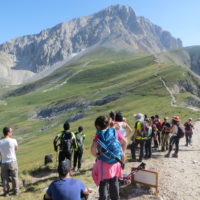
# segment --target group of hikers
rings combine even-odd
[[[91,146],[91,152],[95,159],[95,163],[92,170],[92,177],[96,185],[99,186],[99,200],[108,200],[106,199],[116,200],[120,200],[119,189],[119,180],[123,178],[123,170],[126,157],[127,145],[131,148],[131,162],[140,162],[144,159],[148,159],[152,157],[152,149],[163,151],[167,151],[165,157],[170,157],[170,155],[174,144],[175,146],[175,151],[172,155],[172,157],[178,158],[179,146],[179,141],[185,134],[186,142],[185,146],[192,145],[192,136],[194,127],[191,118],[183,125],[181,125],[181,121],[179,116],[174,116],[170,122],[166,116],[162,123],[158,115],[152,116],[149,119],[146,115],[139,113],[134,115],[135,122],[133,131],[121,112],[110,112],[108,117],[106,116],[100,116],[96,118],[94,124],[96,131]],[[59,153],[58,160],[58,168],[59,180],[53,181],[48,188],[44,196],[44,200],[50,199],[57,200],[81,200],[86,199],[91,191],[79,180],[71,178],[71,171],[81,171],[82,158],[84,149],[85,134],[82,126],[78,126],[78,131],[74,134],[70,129],[70,124],[66,121],[63,126],[63,131],[57,134],[53,142],[54,150]],[[6,127],[3,130],[3,136],[0,142],[0,151],[2,159],[1,172],[3,186],[4,196],[9,196],[9,179],[11,179],[14,195],[19,194],[18,171],[16,155],[15,151],[18,149],[17,140],[12,138],[13,132],[12,128]],[[136,154],[139,145],[139,158],[136,160]],[[132,143],[128,145],[129,137]],[[72,157],[73,153],[73,167],[72,164]]]
[[[76,169],[77,162],[78,162],[77,171],[80,171],[81,167],[83,151],[84,144],[85,138],[85,134],[82,132],[84,131],[82,126],[79,126],[78,128],[78,132],[75,133],[75,134],[71,131],[70,130],[70,124],[66,121],[63,126],[63,131],[59,132],[56,136],[53,142],[54,146],[54,150],[57,152],[59,146],[59,157],[58,155],[59,164],[66,159],[70,160],[71,161],[73,153],[74,153],[73,166],[73,171],[77,170]],[[56,143],[60,142],[59,143],[59,144]]]

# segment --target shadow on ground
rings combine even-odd
[[[89,169],[81,169],[83,170],[73,172],[72,177],[75,176],[83,175],[84,174],[89,171],[92,171],[92,168],[87,168]]]
[[[121,186],[120,189],[120,196],[121,200],[130,199],[141,196],[146,195],[152,195],[152,191],[151,188],[143,186],[136,184],[127,184],[129,185]]]
[[[53,173],[57,173],[57,169],[53,169],[48,166],[43,166],[45,167],[40,167],[36,169],[30,170],[29,172],[30,176],[37,178],[41,178],[46,177],[52,174]]]

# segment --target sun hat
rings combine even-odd
[[[134,117],[136,121],[140,121],[143,122],[144,120],[144,114],[140,113],[136,113],[138,114],[134,114],[133,117]]]
[[[180,122],[181,121],[179,116],[174,116],[172,119],[175,121]]]

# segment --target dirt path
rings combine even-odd
[[[164,156],[167,152],[154,152],[151,160],[144,160],[147,169],[159,172],[159,196],[157,197],[153,194],[155,190],[148,190],[144,188],[135,188],[134,186],[130,186],[125,192],[129,194],[128,197],[121,199],[140,200],[150,200],[154,199],[161,200],[200,200],[200,138],[200,121],[195,124],[195,130],[193,136],[193,145],[186,147],[185,144],[185,138],[181,138],[180,145],[179,158],[165,158]],[[131,167],[136,167],[140,163],[127,163],[126,167],[125,172],[129,172]],[[98,192],[97,187],[90,196],[90,200],[98,199]]]
[[[164,79],[159,75],[158,76],[159,69],[161,65],[161,63],[159,57],[156,55],[154,55],[156,59],[155,60],[156,64],[157,62],[158,70],[154,75],[156,77],[160,80],[163,85],[163,86],[168,92],[171,97],[171,106],[174,107],[186,107],[184,106],[177,105],[177,103],[175,95],[173,91],[173,90],[170,89],[167,85]],[[196,108],[198,107],[189,106],[185,106],[189,109],[195,111],[199,111],[200,109]]]
[[[172,99],[171,104],[171,106],[177,106],[176,103],[176,99],[173,93],[169,88],[170,87],[167,87],[166,83],[161,76],[157,75],[158,79],[159,78],[163,85],[169,93]]]

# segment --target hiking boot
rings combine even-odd
[[[144,158],[146,159],[150,156],[147,155],[145,155]]]
[[[78,172],[80,173],[81,172],[81,168],[78,168],[77,171]]]
[[[9,195],[10,194],[6,192],[2,195],[5,197],[8,197]]]
[[[170,157],[170,154],[168,152],[165,156],[166,158]]]
[[[136,160],[139,162],[142,162],[142,159],[140,158]]]
[[[13,194],[13,195],[17,196],[21,193],[19,191],[15,191]]]
[[[171,155],[173,156],[171,157],[178,158],[178,154],[175,153]]]
[[[130,162],[136,162],[137,161],[136,158],[132,158],[131,160],[130,158]]]

